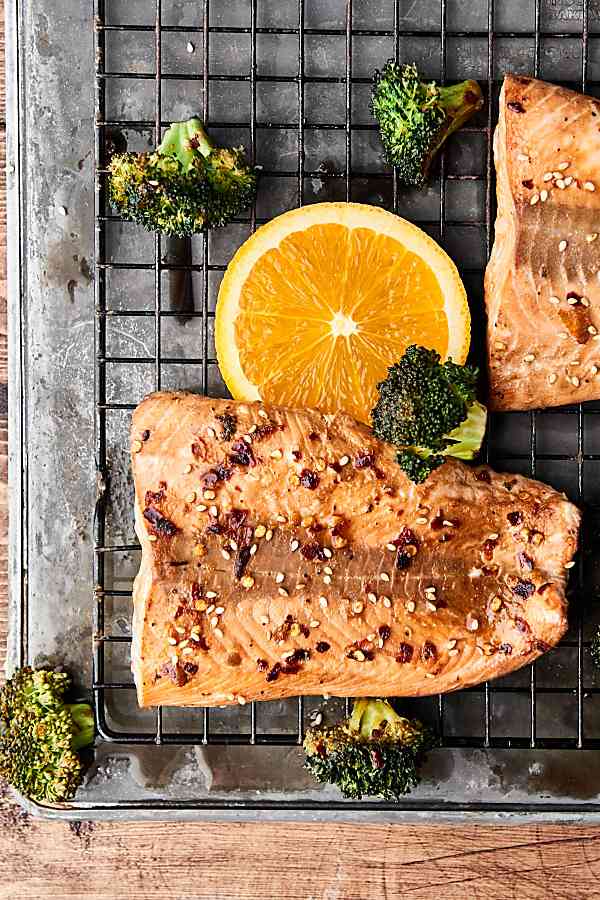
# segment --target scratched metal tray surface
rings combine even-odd
[[[32,807],[39,814],[68,817],[305,818],[391,821],[417,817],[580,818],[600,815],[600,677],[590,663],[587,644],[599,621],[600,403],[537,413],[492,416],[486,454],[496,468],[537,475],[585,507],[584,543],[571,585],[571,629],[562,644],[531,667],[473,690],[402,704],[437,727],[444,746],[430,755],[419,788],[399,804],[343,801],[335,790],[316,786],[302,767],[301,737],[315,709],[330,717],[343,713],[345,703],[317,697],[224,710],[138,710],[129,668],[132,581],[140,559],[134,533],[127,433],[131,408],[156,386],[225,394],[215,358],[213,334],[215,300],[222,273],[237,247],[259,223],[301,203],[345,198],[384,206],[416,222],[442,243],[462,270],[474,317],[473,360],[483,362],[482,274],[493,237],[495,208],[491,136],[503,72],[533,73],[600,96],[600,4],[593,0],[300,0],[96,0],[93,16],[90,3],[9,0],[7,6],[10,389],[11,634],[8,665],[65,663],[96,702],[99,731],[92,764],[74,802],[60,807]],[[104,167],[109,146],[150,147],[166,124],[194,113],[204,115],[217,139],[243,144],[262,171],[256,207],[227,228],[194,238],[187,259],[163,241],[119,220],[106,203]],[[383,161],[368,102],[372,70],[390,57],[416,62],[432,79],[478,78],[488,100],[482,113],[451,141],[430,184],[421,192],[402,190]],[[188,270],[193,289],[185,305],[173,302],[174,288]]]

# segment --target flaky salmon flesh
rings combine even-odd
[[[377,440],[368,428],[347,416],[214,399],[183,393],[158,393],[146,398],[133,414],[131,444],[136,500],[136,526],[142,549],[141,569],[135,581],[132,663],[140,705],[209,706],[314,694],[345,696],[412,696],[453,690],[508,673],[532,660],[559,640],[567,627],[565,585],[577,544],[580,513],[564,496],[539,482],[449,460],[418,487],[408,480],[395,461],[395,449]]]
[[[488,350],[491,409],[518,410],[556,406],[600,398],[600,100],[527,77],[507,76],[501,92],[499,119],[494,138],[498,208],[494,245],[484,282],[488,320]]]

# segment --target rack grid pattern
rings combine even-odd
[[[106,524],[111,501],[112,462],[106,437],[111,416],[132,410],[136,404],[112,400],[107,385],[112,368],[143,364],[151,367],[154,390],[164,386],[166,366],[192,366],[202,391],[211,392],[211,368],[216,365],[211,343],[211,283],[227,266],[213,261],[207,236],[202,242],[199,262],[184,264],[165,261],[164,238],[151,237],[153,260],[118,261],[108,250],[108,230],[120,221],[107,206],[106,185],[107,146],[116,129],[149,132],[156,145],[169,122],[166,95],[169,81],[185,83],[201,97],[200,112],[212,130],[234,128],[245,134],[249,159],[259,163],[258,141],[275,140],[278,132],[295,134],[295,167],[264,167],[262,182],[291,184],[292,205],[313,201],[311,183],[325,178],[323,168],[308,164],[310,133],[328,134],[339,148],[339,162],[326,172],[327,186],[335,199],[363,199],[366,184],[388,208],[411,217],[394,173],[380,166],[373,172],[361,165],[360,139],[377,130],[363,112],[357,116],[356,91],[367,97],[369,77],[356,74],[356,52],[361,40],[382,40],[398,60],[410,52],[439,60],[437,76],[443,81],[457,78],[454,57],[462,45],[479,47],[486,70],[478,75],[488,99],[483,114],[461,133],[484,152],[482,171],[471,175],[457,171],[450,158],[451,148],[442,153],[433,202],[417,222],[448,247],[453,229],[482,239],[482,259],[462,259],[460,268],[472,298],[481,305],[483,268],[493,240],[494,190],[492,139],[500,80],[496,54],[515,40],[528,47],[524,71],[594,93],[590,70],[600,43],[598,14],[592,18],[588,0],[576,5],[579,17],[545,23],[550,1],[531,0],[522,22],[532,21],[524,30],[495,30],[501,3],[480,0],[476,31],[453,26],[457,5],[447,0],[422,5],[435,9],[437,21],[421,26],[420,3],[404,0],[383,0],[374,4],[387,27],[369,27],[369,3],[352,0],[331,3],[341,17],[335,26],[312,27],[315,2],[295,0],[295,25],[260,24],[267,18],[260,0],[246,0],[247,24],[221,24],[223,5],[217,0],[198,2],[197,23],[174,26],[167,21],[168,0],[150,1],[152,22],[122,24],[111,19],[111,0],[95,0],[95,161],[96,165],[95,292],[96,316],[95,415],[98,492],[95,513],[95,613],[94,688],[99,728],[104,738],[120,743],[212,743],[297,744],[303,740],[308,701],[298,700],[293,731],[264,731],[256,704],[248,710],[248,727],[237,731],[212,728],[213,711],[201,710],[192,729],[168,728],[168,710],[158,709],[151,729],[115,728],[106,712],[117,692],[132,692],[131,682],[111,677],[106,656],[117,645],[130,643],[130,635],[111,633],[106,614],[107,601],[130,596],[130,591],[113,588],[108,573],[108,560],[136,551],[136,544],[112,542]],[[571,604],[572,628],[560,648],[549,655],[565,653],[570,661],[563,669],[539,662],[516,678],[472,688],[459,696],[475,698],[477,711],[469,731],[448,727],[451,698],[440,696],[429,706],[445,747],[600,748],[600,713],[587,727],[584,708],[600,691],[587,658],[583,610],[594,593],[594,565],[589,553],[596,525],[595,514],[600,495],[593,485],[600,471],[600,435],[596,436],[600,403],[552,411],[493,417],[486,453],[490,463],[551,480],[588,509],[583,552],[574,571]],[[166,304],[164,279],[175,270],[195,273],[202,296],[201,305],[185,315],[201,320],[201,354],[168,355],[163,352],[164,329],[168,320],[181,314]],[[137,316],[151,320],[155,352],[142,356],[109,353],[108,323]],[[142,89],[145,82],[152,82],[154,117],[125,118],[108,112],[107,93],[120,82]],[[152,39],[152,71],[112,71],[107,63],[108,43],[114,36],[131,41]],[[121,271],[153,279],[153,308],[135,308],[113,303],[110,274]],[[244,86],[249,98],[247,121],[212,118],[211,94],[221,84]],[[296,64],[292,74],[263,73],[258,53],[263,38],[296,42]],[[265,84],[293,90],[298,116],[258,116],[257,93]],[[201,45],[195,71],[171,72],[165,61],[165,41],[179,35]],[[214,71],[213,41],[242,41],[247,50],[247,73]],[[313,121],[308,108],[312,87],[324,91],[331,85],[344,94],[337,121]],[[338,74],[315,73],[307,43],[328,38],[344,50]],[[470,184],[478,191],[476,209],[463,218],[452,194]],[[235,223],[250,232],[270,217],[255,207]],[[475,313],[474,352],[483,361],[482,316]],[[568,49],[566,75],[545,71],[545,63],[561,65],[563,47]],[[559,735],[539,721],[552,721],[554,713],[566,723]],[[498,709],[520,710],[499,726]],[[559,434],[558,445],[547,438]]]

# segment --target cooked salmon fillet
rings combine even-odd
[[[600,100],[528,77],[506,76],[501,93],[499,119],[494,138],[498,208],[494,245],[484,281],[488,320],[488,349],[491,409],[518,410],[556,406],[600,398],[600,189]]]
[[[133,667],[140,705],[218,705],[307,694],[406,696],[453,690],[510,672],[534,659],[560,639],[566,628],[565,580],[577,543],[579,512],[563,495],[538,482],[448,460],[419,487],[408,480],[395,461],[395,448],[376,440],[368,428],[347,416],[213,399],[185,393],[157,393],[145,399],[133,414],[131,441],[136,500],[136,526],[142,549],[141,567],[134,586]]]

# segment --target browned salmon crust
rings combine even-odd
[[[488,349],[491,409],[518,410],[556,406],[600,398],[600,238],[600,100],[530,78],[506,76],[500,98],[500,115],[494,139],[498,208],[494,245],[484,281],[488,319]]]
[[[367,427],[345,416],[212,399],[184,393],[158,393],[147,398],[134,412],[131,436],[137,526],[143,557],[134,590],[134,637],[132,662],[140,705],[215,705],[308,694],[406,696],[453,690],[507,673],[529,662],[558,641],[566,629],[565,576],[578,542],[579,511],[562,495],[538,482],[448,460],[420,487],[409,482],[397,465],[393,448],[376,440]]]

